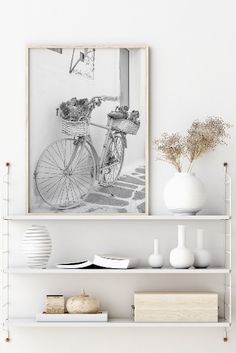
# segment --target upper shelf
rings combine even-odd
[[[59,213],[61,214],[34,214],[16,215],[12,215],[4,217],[4,220],[19,221],[35,221],[62,220],[74,221],[81,220],[121,220],[125,221],[126,220],[145,221],[149,220],[164,221],[187,221],[196,220],[194,221],[203,220],[229,220],[231,216],[227,215],[195,215],[191,216],[185,215],[187,216],[175,215],[125,215],[123,214],[119,215],[89,214],[80,214],[82,215],[74,214],[65,214]]]
[[[203,269],[192,268],[186,269],[162,268],[151,268],[149,267],[129,269],[105,269],[107,268],[101,269],[67,269],[49,268],[45,269],[29,268],[25,268],[18,267],[14,268],[11,268],[7,271],[12,274],[24,274],[28,275],[37,274],[41,274],[45,275],[50,274],[87,274],[85,275],[92,274],[123,274],[127,275],[132,274],[226,274],[230,273],[230,269],[221,267],[211,267]]]

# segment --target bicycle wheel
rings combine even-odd
[[[54,142],[45,149],[39,159],[34,174],[35,181],[37,190],[42,199],[50,206],[55,209],[66,209],[73,208],[79,205],[81,201],[88,193],[94,182],[96,170],[96,163],[92,152],[87,143],[83,142],[79,142],[71,138],[65,138]]]
[[[104,157],[104,162],[102,168],[102,176],[100,182],[103,186],[109,186],[113,185],[118,178],[120,174],[123,164],[124,159],[125,145],[123,137],[119,134],[117,133],[109,141],[106,153]]]

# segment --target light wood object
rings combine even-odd
[[[205,292],[136,292],[134,296],[135,314],[135,322],[218,322],[218,294]]]
[[[46,298],[46,313],[49,314],[64,314],[65,310],[65,299],[63,295],[47,295]]]

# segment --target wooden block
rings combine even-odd
[[[46,313],[49,314],[63,314],[65,311],[65,299],[63,295],[47,295],[46,298]]]
[[[135,322],[218,322],[218,293],[202,292],[136,292],[134,296],[135,314]]]

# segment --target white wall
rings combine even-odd
[[[12,163],[11,180],[12,199],[15,203],[11,211],[15,213],[25,212],[25,56],[24,49],[26,44],[124,43],[148,43],[151,49],[151,138],[165,131],[184,131],[194,118],[215,114],[223,116],[227,121],[236,124],[236,107],[235,103],[236,81],[236,48],[235,1],[206,0],[130,1],[120,0],[118,4],[107,0],[82,2],[74,1],[43,0],[4,2],[1,7],[1,93],[1,167],[7,159]],[[236,349],[236,332],[234,320],[229,343],[222,343],[222,329],[77,329],[20,329],[12,331],[12,342],[8,344],[2,343],[0,351],[5,353],[78,352],[90,353],[94,351],[100,352],[129,353],[159,352],[168,353],[198,352],[233,353]],[[15,291],[11,300],[11,309],[20,315],[24,312],[29,314],[42,307],[44,294],[49,291],[58,290],[70,294],[84,286],[91,292],[100,296],[113,313],[127,314],[134,289],[185,288],[219,289],[223,278],[216,277],[212,280],[200,277],[195,278],[145,277],[93,277],[76,278],[32,278],[33,289],[27,277],[11,278]],[[133,222],[114,222],[110,235],[111,224],[95,222],[86,223],[61,224],[47,223],[55,244],[55,250],[51,261],[83,254],[90,256],[93,251],[111,251],[116,249],[127,254],[136,252],[145,259],[150,252],[153,236],[160,235],[162,248],[166,252],[176,243],[175,228],[172,224],[154,224],[138,226]],[[205,182],[209,195],[206,211],[221,211],[222,199],[221,185],[223,177],[222,164],[226,159],[229,163],[234,185],[236,184],[235,149],[235,129],[233,129],[229,147],[222,147],[204,157],[196,167],[196,171]],[[168,166],[156,162],[152,155],[150,192],[151,212],[166,212],[162,199],[162,187],[173,172]],[[216,262],[220,263],[221,238],[222,226],[207,224],[209,246],[213,247]],[[22,261],[19,245],[23,231],[29,224],[24,223],[11,227],[13,261],[18,263]],[[190,237],[189,241],[192,245],[197,224],[192,224],[189,230]],[[233,318],[235,318],[235,286],[233,286]],[[233,216],[236,216],[236,208],[233,204]]]

